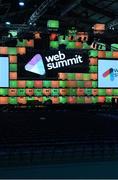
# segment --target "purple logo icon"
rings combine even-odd
[[[41,75],[45,75],[46,73],[46,72],[43,61],[42,56],[40,54],[36,54],[25,66],[25,70],[33,73]]]

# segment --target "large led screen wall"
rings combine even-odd
[[[67,36],[57,35],[53,33],[50,33],[49,38],[49,44],[47,45],[40,43],[40,38],[36,43],[34,39],[28,40],[17,40],[17,45],[14,47],[0,47],[0,105],[9,104],[15,105],[20,104],[26,104],[30,101],[36,100],[43,104],[49,100],[53,104],[83,104],[112,103],[112,98],[118,98],[118,51],[105,51],[105,49],[101,49],[97,50],[92,49],[84,42],[80,42],[77,38],[73,39],[72,37]],[[35,47],[35,43],[37,44]]]

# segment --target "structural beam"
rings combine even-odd
[[[45,13],[48,9],[48,8],[53,6],[58,0],[45,0],[35,11],[30,17],[27,23],[30,24],[32,24],[36,22],[41,16],[45,14]]]
[[[82,0],[81,5],[89,10],[93,11],[94,12],[105,16],[113,19],[114,18],[117,16],[112,12],[110,10],[110,12],[101,7],[101,8],[98,7],[90,3],[89,4],[87,0]]]
[[[108,29],[110,29],[116,26],[118,26],[118,19],[116,19],[110,22],[106,25]]]
[[[82,0],[74,0],[76,1],[72,1],[74,2],[72,3],[65,8],[63,10],[60,15],[60,17],[62,17],[72,10],[73,9],[82,2],[80,1]]]

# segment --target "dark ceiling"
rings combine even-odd
[[[0,0],[0,23],[1,29],[7,27],[5,27],[5,23],[6,21],[10,21],[12,26],[13,24],[15,28],[18,28],[23,26],[21,25],[28,26],[31,24],[30,22],[32,22],[32,28],[34,27],[34,29],[38,28],[38,29],[46,27],[46,23],[48,19],[59,19],[62,27],[66,27],[73,26],[77,27],[86,31],[90,29],[94,24],[98,22],[100,23],[104,23],[110,27],[110,25],[116,26],[114,27],[117,28],[118,8],[118,1],[116,0],[25,0],[25,3],[26,2],[24,7],[19,7],[18,2],[18,0]],[[115,21],[115,24],[111,24]]]

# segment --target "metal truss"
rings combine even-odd
[[[34,23],[43,15],[45,15],[43,14],[47,11],[48,7],[52,7],[58,0],[45,0],[38,8],[38,10],[37,8],[33,14],[32,14],[27,23],[29,24],[33,24]]]
[[[110,29],[118,25],[118,19],[115,20],[107,24],[107,28]]]

